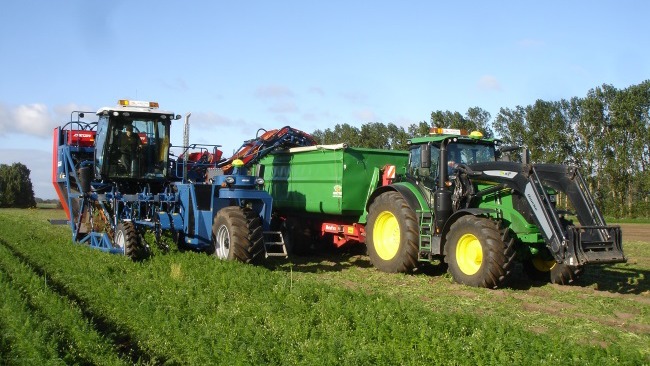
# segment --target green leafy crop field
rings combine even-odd
[[[635,365],[650,364],[650,241],[624,241],[629,263],[588,267],[577,286],[568,287],[517,280],[509,288],[495,291],[457,285],[439,268],[431,266],[414,275],[385,274],[374,270],[359,246],[342,251],[322,251],[308,257],[269,260],[258,266],[219,261],[202,253],[172,251],[138,263],[71,243],[68,226],[50,226],[46,219],[63,217],[60,210],[0,210],[0,365],[105,364],[234,365],[238,364],[373,365],[540,365]]]

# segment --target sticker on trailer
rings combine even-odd
[[[337,225],[329,224],[325,224],[325,230],[329,232],[338,232],[338,227]]]
[[[340,185],[335,185],[333,188],[333,196],[331,197],[338,198],[342,197],[342,186]]]

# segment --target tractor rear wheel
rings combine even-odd
[[[219,259],[230,260],[235,260],[246,263],[253,261],[263,250],[263,231],[262,222],[259,216],[253,211],[247,208],[243,208],[236,206],[231,206],[219,210],[213,221],[212,232],[212,247],[210,251]]]
[[[140,239],[133,223],[129,221],[124,221],[119,223],[115,231],[114,242],[116,246],[124,250],[124,254],[134,260],[140,260],[146,258],[146,252],[140,243]]]
[[[468,215],[460,218],[452,224],[446,238],[446,260],[449,266],[448,270],[455,282],[475,287],[496,288],[504,286],[507,282],[512,272],[515,254],[514,241],[509,236],[508,230],[501,231],[495,221],[485,218]]]
[[[392,191],[379,195],[370,206],[369,211],[366,230],[367,251],[371,262],[376,268],[384,272],[397,273],[409,272],[416,268],[419,248],[418,233],[418,223],[415,213],[399,193]]]

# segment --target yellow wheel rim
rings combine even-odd
[[[400,231],[399,224],[396,217],[389,211],[383,211],[378,216],[374,224],[373,231],[373,245],[379,257],[384,260],[390,260],[395,257],[398,251],[400,243]]]
[[[469,275],[477,273],[481,266],[483,256],[481,244],[477,237],[472,234],[465,234],[458,241],[456,249],[456,260],[460,269],[464,274]]]
[[[554,260],[545,260],[539,257],[535,257],[531,260],[533,265],[538,271],[543,272],[548,272],[556,265],[556,261]]]

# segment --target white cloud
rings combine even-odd
[[[316,94],[322,97],[325,96],[325,93],[323,89],[319,87],[310,87],[308,91],[309,93]]]
[[[255,96],[261,99],[268,99],[289,98],[293,98],[294,94],[288,87],[279,85],[270,85],[266,86],[262,86],[257,89],[255,93]]]
[[[374,112],[368,109],[364,109],[353,112],[353,116],[356,121],[371,122],[376,122],[379,120],[377,114]]]
[[[477,84],[479,90],[486,91],[501,91],[502,89],[501,85],[497,78],[491,75],[483,75],[479,80]]]
[[[20,134],[37,136],[42,137],[48,136],[51,132],[52,128],[57,124],[52,114],[44,104],[36,103],[35,104],[23,105],[13,107],[9,107],[5,105],[0,105],[0,135],[15,134]]]
[[[287,102],[283,103],[278,103],[268,108],[269,112],[278,114],[289,113],[294,113],[298,112],[298,108],[295,103],[291,102]]]
[[[0,138],[12,134],[32,136],[43,138],[50,138],[53,128],[60,126],[70,121],[72,111],[88,111],[95,113],[90,107],[73,104],[59,105],[51,108],[41,103],[36,103],[14,106],[10,106],[0,103]]]
[[[353,104],[360,104],[364,103],[367,99],[367,95],[362,93],[356,92],[344,92],[346,93],[341,93],[341,96],[347,101]]]

